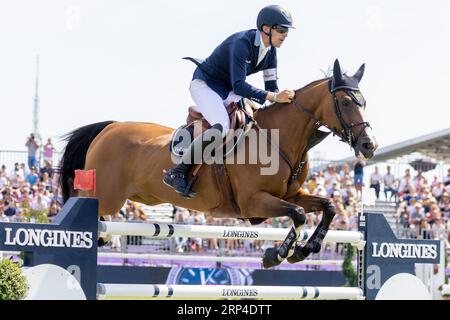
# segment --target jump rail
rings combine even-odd
[[[298,299],[330,299],[334,300],[339,299],[363,299],[363,292],[360,288],[342,287],[318,287],[262,286],[244,286],[198,285],[194,286],[190,285],[166,285],[122,284],[98,284],[97,291],[100,298],[113,297],[133,297],[161,299],[165,299],[169,298],[174,299],[231,299]]]
[[[111,235],[123,235],[142,236],[159,238],[182,237],[194,237],[224,239],[240,239],[263,240],[270,240],[274,241],[286,239],[285,238],[290,229],[264,228],[215,226],[197,225],[164,224],[142,223],[115,222],[105,222],[99,221],[99,232]],[[338,231],[330,230],[323,241],[328,242],[350,243],[356,245],[364,246],[365,242],[363,233],[356,231]],[[312,231],[308,230],[302,230],[298,241],[305,241],[312,235]]]

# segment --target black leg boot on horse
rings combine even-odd
[[[179,163],[175,167],[166,171],[162,181],[168,186],[173,188],[176,192],[181,194],[187,198],[192,198],[196,196],[196,193],[192,191],[186,192],[188,187],[191,187],[187,180],[187,176],[191,168],[193,167],[196,153],[200,151],[202,161],[208,160],[203,158],[203,151],[209,146],[216,148],[222,144],[222,136],[223,128],[221,124],[215,124],[195,139],[187,149],[183,155]],[[214,137],[213,141],[205,139],[205,137]]]
[[[294,253],[296,246],[297,239],[299,238],[302,228],[306,221],[305,213],[303,208],[299,207],[295,207],[290,210],[290,215],[294,223],[285,239],[281,245],[277,248],[274,247],[266,249],[263,256],[263,268],[270,268],[276,266],[280,264],[287,258],[291,257]]]
[[[304,246],[298,244],[295,246],[293,254],[287,259],[289,263],[296,263],[304,260],[312,253],[318,253],[321,249],[322,244],[325,237],[329,229],[329,227],[335,215],[336,211],[334,204],[329,200],[325,200],[322,204],[323,212],[323,216],[321,221],[317,227],[312,235]]]

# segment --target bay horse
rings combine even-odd
[[[261,223],[267,219],[286,216],[292,219],[293,225],[286,238],[279,247],[267,249],[263,256],[263,264],[265,268],[276,266],[287,258],[290,263],[301,261],[311,253],[318,253],[335,214],[333,201],[324,197],[311,195],[301,189],[309,170],[307,151],[320,126],[324,126],[352,147],[357,157],[371,158],[378,145],[364,114],[366,103],[359,89],[359,84],[364,72],[364,63],[352,77],[343,72],[336,58],[332,76],[315,81],[296,91],[294,102],[287,104],[274,103],[253,113],[258,129],[278,129],[279,139],[278,151],[279,169],[274,175],[260,175],[262,164],[227,164],[223,166],[229,178],[219,181],[212,165],[204,165],[194,188],[197,194],[196,198],[186,199],[162,183],[163,170],[172,166],[169,144],[174,129],[153,123],[107,121],[88,125],[73,131],[65,136],[68,142],[62,158],[60,182],[65,202],[70,196],[93,196],[92,191],[73,191],[74,169],[96,169],[97,190],[96,195],[99,201],[99,216],[110,215],[120,210],[126,199],[150,205],[167,203],[208,213],[215,217],[241,218],[255,224]],[[323,212],[323,217],[304,247],[297,242],[301,229],[306,220],[305,212]],[[231,197],[224,196],[223,185],[229,186]],[[263,142],[271,149],[274,143],[268,139]],[[249,150],[247,140],[242,143],[244,150]]]

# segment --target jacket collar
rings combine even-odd
[[[260,47],[260,49],[267,49],[264,44],[262,40],[262,36],[260,31],[258,30],[256,30],[254,44],[256,47]],[[270,49],[271,49],[270,45],[269,48]]]
[[[255,37],[254,45],[258,47],[261,45],[261,32],[258,30],[256,30]]]

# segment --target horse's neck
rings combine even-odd
[[[279,144],[280,148],[289,158],[293,162],[297,162],[299,157],[304,151],[307,146],[309,139],[316,129],[314,120],[297,106],[292,103],[290,104],[280,104],[272,106],[261,112],[257,112],[255,118],[262,128],[267,129],[279,129]],[[323,88],[319,85],[312,88],[307,88],[296,92],[296,101],[303,106],[315,114],[323,96]]]

